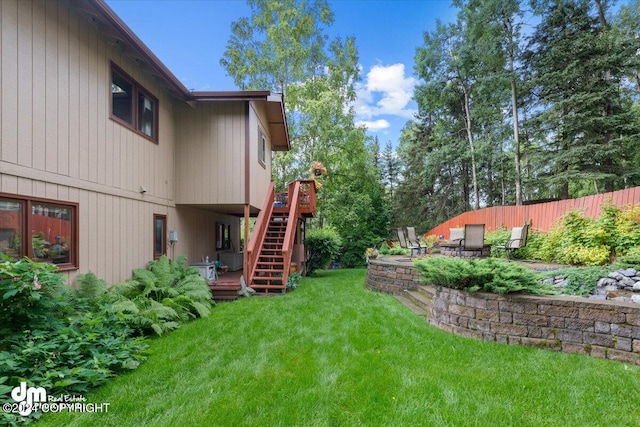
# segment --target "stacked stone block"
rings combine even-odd
[[[514,294],[500,295],[488,293],[471,293],[447,288],[420,285],[418,270],[410,264],[371,260],[366,277],[366,288],[395,295],[417,290],[428,295],[431,303],[429,322],[439,328],[462,336],[514,345],[524,345],[572,353],[580,353],[602,358],[640,365],[640,305],[628,302],[592,300],[578,297],[536,296]]]

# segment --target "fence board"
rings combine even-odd
[[[532,228],[537,231],[548,232],[562,215],[571,210],[581,210],[586,217],[597,218],[602,210],[601,206],[610,200],[614,205],[624,209],[631,205],[640,204],[640,186],[628,189],[572,199],[522,206],[502,206],[492,207],[466,212],[452,218],[428,231],[425,235],[441,235],[449,239],[449,228],[455,228],[462,227],[466,224],[485,224],[487,232],[502,228],[509,229],[523,224],[528,221],[532,221]]]

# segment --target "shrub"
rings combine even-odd
[[[421,274],[421,279],[423,283],[464,290],[469,292],[482,291],[502,294],[516,292],[522,292],[538,294],[548,294],[555,293],[551,286],[543,285],[538,274],[525,267],[496,258],[470,259],[447,257],[432,257],[413,262]]]
[[[287,279],[286,289],[292,290],[296,289],[299,285],[302,276],[301,274],[296,272],[291,272],[293,273],[290,273]]]
[[[574,265],[602,265],[608,263],[617,255],[624,255],[631,252],[640,245],[640,206],[632,207],[623,210],[609,203],[602,206],[602,213],[598,218],[594,219],[586,217],[578,211],[570,211],[566,213],[546,236],[538,248],[533,249],[530,253],[532,258]]]
[[[618,238],[616,246],[616,255],[625,255],[634,251],[640,250],[640,205],[637,205],[620,212],[617,220],[616,229]]]
[[[560,276],[565,278],[567,282],[566,286],[562,289],[562,293],[566,295],[577,295],[581,296],[590,295],[596,287],[599,279],[607,276],[611,269],[609,267],[599,266],[593,266],[589,267],[572,267],[554,271],[543,273],[543,277],[551,277]]]
[[[44,327],[59,317],[62,312],[68,311],[65,302],[66,298],[63,278],[56,272],[56,265],[36,262],[26,258],[14,261],[3,255],[3,260],[0,264],[0,319],[0,350],[2,350],[2,340],[25,329],[35,329]]]
[[[324,228],[320,229],[312,229],[307,231],[306,236],[306,245],[309,252],[309,258],[307,264],[307,269],[309,274],[313,274],[316,270],[321,269],[328,265],[332,260],[336,259],[340,252],[341,240],[337,232],[330,228]]]
[[[628,251],[626,255],[618,257],[613,265],[617,268],[635,268],[640,271],[640,245]]]
[[[385,242],[381,244],[379,251],[379,252],[384,255],[407,255],[409,254],[409,250],[403,248],[398,244],[394,244],[394,246],[393,247],[389,247],[387,243]]]
[[[0,265],[0,310],[3,318],[0,327],[0,401],[10,402],[9,392],[23,380],[31,386],[43,387],[51,395],[83,393],[121,371],[136,368],[145,357],[147,346],[143,339],[132,337],[132,330],[126,326],[125,320],[112,306],[97,301],[98,287],[82,286],[77,293],[65,286],[62,277],[55,272],[56,266],[24,258],[14,262],[6,259]],[[26,423],[40,414],[33,413],[28,417],[7,413],[0,413],[0,424],[14,425],[20,423]],[[89,281],[98,282],[94,275]]]
[[[148,269],[136,269],[133,273],[133,278],[119,284],[114,285],[109,291],[99,296],[100,299],[111,304],[121,313],[125,316],[129,326],[141,334],[150,334],[161,335],[178,327],[182,323],[195,318],[208,316],[213,303],[206,279],[201,276],[197,268],[186,266],[186,257],[182,256],[175,261],[169,260],[165,255],[157,260],[150,262]]]

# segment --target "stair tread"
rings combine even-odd
[[[422,293],[418,291],[405,291],[406,294],[411,295],[408,298],[416,300],[422,304],[423,304],[430,307],[432,304],[432,300]]]
[[[427,317],[429,316],[429,312],[415,304],[408,298],[404,296],[400,295],[396,295],[395,298],[397,300],[402,304],[408,308],[414,313],[417,315]]]

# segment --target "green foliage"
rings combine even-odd
[[[637,246],[629,251],[628,251],[626,255],[618,257],[613,265],[617,268],[626,268],[630,267],[633,268],[640,269],[640,246]]]
[[[317,270],[323,268],[339,256],[341,244],[341,240],[337,232],[330,228],[324,228],[320,229],[311,229],[306,232],[306,246],[309,253],[309,257],[307,267],[309,274],[313,274]]]
[[[302,278],[302,274],[295,272],[293,272],[289,274],[286,285],[287,289],[292,290],[296,289],[299,285]]]
[[[562,289],[563,294],[584,296],[592,293],[596,287],[599,279],[607,276],[611,269],[610,267],[600,266],[592,266],[590,267],[580,267],[564,268],[560,270],[556,270],[551,272],[543,273],[544,278],[545,277],[563,276],[567,281],[567,285]]]
[[[602,214],[596,219],[588,218],[578,211],[570,211],[562,217],[554,227],[545,237],[539,245],[534,244],[527,254],[532,258],[572,265],[601,265],[609,263],[617,255],[622,255],[633,252],[635,248],[640,247],[640,206],[621,209],[610,204],[605,204],[602,208]]]
[[[397,242],[391,247],[385,242],[380,245],[381,246],[379,250],[380,254],[387,255],[407,255],[409,254],[409,250],[402,248]]]
[[[77,293],[78,297],[86,299],[90,301],[95,301],[107,292],[107,285],[105,281],[97,278],[93,272],[90,272],[78,275],[77,279],[78,287]]]
[[[549,294],[554,292],[550,286],[542,285],[538,274],[525,267],[494,258],[472,259],[466,259],[451,257],[432,257],[415,261],[414,265],[418,268],[422,276],[421,280],[423,283],[473,292],[477,291],[490,292],[502,294],[516,292],[521,292],[539,294]]]
[[[403,129],[398,152],[403,179],[393,198],[394,215],[399,224],[413,224],[427,230],[460,213],[482,199],[488,206],[509,204],[548,198],[565,199],[640,185],[638,132],[640,121],[637,84],[638,71],[638,4],[636,0],[618,7],[611,2],[535,0],[529,4],[515,0],[462,0],[454,2],[457,13],[454,22],[438,24],[425,34],[416,51],[414,69],[420,81],[413,92],[420,114]],[[477,180],[479,198],[474,187]]]
[[[200,276],[197,268],[186,266],[186,257],[180,257],[175,261],[171,261],[166,255],[158,259],[150,262],[148,269],[136,269],[133,273],[133,278],[113,286],[104,298],[123,314],[127,314],[126,318],[130,327],[142,334],[150,334],[161,335],[177,328],[183,322],[200,317],[205,317],[209,315],[212,303],[211,294],[206,279]]]
[[[37,262],[25,258],[14,262],[6,260],[0,264],[0,310],[3,320],[0,324],[0,401],[10,402],[9,391],[23,380],[30,385],[46,388],[48,395],[84,393],[91,388],[101,384],[116,373],[136,368],[146,357],[147,343],[141,338],[132,338],[133,331],[127,326],[127,317],[100,299],[106,294],[104,283],[91,274],[79,276],[79,289],[77,293],[65,286],[61,275],[56,273],[56,266]],[[0,413],[0,424],[16,425],[40,416],[33,412],[29,417],[23,418],[14,414]]]
[[[66,312],[66,308],[63,303],[67,298],[62,277],[56,273],[56,265],[36,262],[26,257],[15,262],[3,255],[4,261],[0,262],[0,319],[0,351],[2,347],[2,340],[8,336],[22,331],[25,327],[38,328],[42,327]]]

